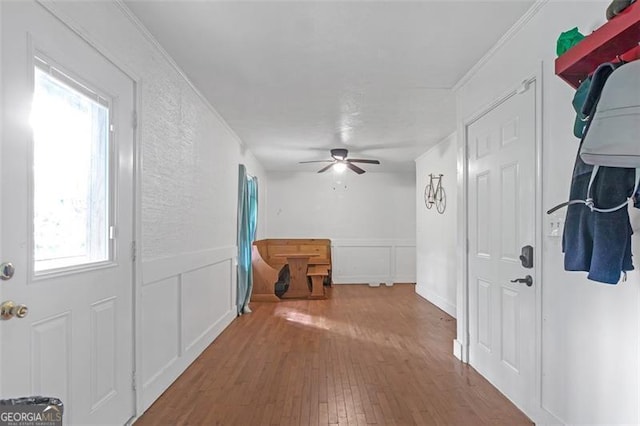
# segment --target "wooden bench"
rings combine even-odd
[[[251,300],[255,302],[260,301],[277,301],[281,300],[274,294],[274,287],[278,279],[278,273],[287,262],[287,255],[308,255],[307,267],[324,266],[321,272],[326,270],[326,274],[320,275],[316,279],[322,282],[325,277],[330,281],[331,273],[331,242],[327,239],[266,239],[253,242],[252,249],[253,288]],[[307,290],[300,292],[301,288],[296,288],[295,297],[302,298],[311,298],[313,292]],[[308,274],[309,269],[302,272],[303,276]],[[315,294],[320,294],[318,289]],[[314,273],[318,271],[313,269]]]

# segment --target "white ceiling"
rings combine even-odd
[[[451,88],[531,6],[533,0],[471,1],[296,1],[155,1],[127,0],[126,4],[173,58],[267,170],[313,171],[318,165],[299,165],[299,161],[329,158],[329,148],[347,147],[351,157],[380,159],[382,166],[363,165],[369,171],[414,170],[413,160],[431,146],[455,130],[455,102]]]

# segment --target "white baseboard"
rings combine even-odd
[[[453,353],[455,357],[461,361],[466,362],[464,355],[464,348],[463,344],[459,340],[455,339],[453,341]]]
[[[543,407],[540,407],[533,413],[527,415],[534,421],[536,425],[564,425],[569,423],[562,420],[558,417]]]
[[[412,276],[406,275],[398,275],[394,277],[392,282],[395,283],[409,283],[414,284],[416,283],[416,279],[415,275],[410,275]]]
[[[455,301],[453,302],[447,300],[434,292],[430,291],[422,286],[416,286],[416,293],[448,314],[454,318],[457,318],[456,311],[456,306]]]
[[[364,275],[360,276],[344,276],[333,274],[332,280],[334,284],[373,284],[392,285],[395,283],[415,283],[415,279],[411,277],[402,276],[404,277],[394,277],[368,276]]]
[[[383,276],[359,275],[341,275],[333,272],[332,281],[335,284],[359,284],[380,283],[384,283],[389,280],[388,276],[381,277]]]

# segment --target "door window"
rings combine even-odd
[[[34,271],[36,275],[51,271],[109,261],[112,257],[111,241],[109,155],[110,149],[109,102],[85,85],[78,82],[41,59],[36,58],[34,73],[34,95],[31,120],[33,131],[33,189],[33,231]]]

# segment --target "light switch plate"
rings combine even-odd
[[[557,212],[547,216],[547,236],[556,238],[562,237],[563,233],[564,223],[564,214]]]

